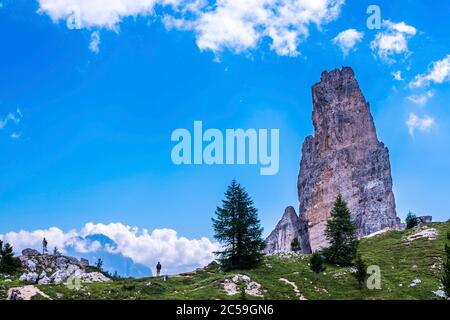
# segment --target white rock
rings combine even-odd
[[[447,297],[444,291],[442,290],[438,290],[434,292],[433,292],[437,297],[441,298],[445,298]]]
[[[67,280],[70,276],[70,274],[64,270],[59,270],[50,276],[51,283],[52,282],[58,284],[63,282]]]
[[[96,282],[107,282],[112,280],[99,272],[90,272],[92,273],[87,273],[81,274],[77,276],[83,282],[89,283]]]
[[[227,293],[229,295],[235,295],[239,293],[241,289],[238,286],[239,280],[243,280],[245,287],[245,293],[253,296],[262,297],[262,289],[260,284],[256,282],[251,280],[251,278],[245,275],[243,275],[237,274],[239,275],[235,275],[230,279],[226,279],[224,283],[223,284],[224,289]]]
[[[414,278],[409,286],[411,287],[414,287],[422,282],[420,279],[416,278],[415,280]]]
[[[47,295],[34,286],[32,285],[27,285],[29,286],[18,287],[9,289],[8,291],[8,295],[7,300],[29,300],[36,295],[40,295],[50,300],[52,299]]]
[[[35,272],[36,270],[36,266],[35,262],[31,260],[27,260],[25,264],[27,269],[31,272]]]
[[[413,234],[408,236],[405,240],[405,241],[410,242],[419,239],[424,238],[428,240],[436,240],[439,233],[437,229],[433,228],[426,228],[424,229],[419,231]]]
[[[37,273],[33,272],[28,272],[30,273],[25,273],[23,274],[19,277],[19,281],[34,283],[38,280],[38,276]]]

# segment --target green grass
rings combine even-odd
[[[64,285],[42,285],[38,288],[53,299],[208,299],[239,299],[241,295],[228,296],[222,286],[223,281],[238,273],[247,275],[262,285],[264,299],[298,299],[292,286],[279,280],[283,278],[295,283],[303,295],[308,299],[437,299],[433,292],[439,289],[441,267],[444,254],[444,244],[450,242],[446,237],[450,227],[450,222],[429,224],[427,228],[435,228],[439,230],[439,237],[435,240],[420,239],[406,244],[404,238],[415,231],[392,231],[374,237],[361,240],[358,250],[366,264],[379,266],[381,271],[381,290],[359,289],[356,279],[348,272],[348,267],[342,267],[327,265],[324,273],[320,274],[315,284],[309,266],[309,255],[302,255],[291,257],[284,257],[279,255],[267,256],[258,268],[247,270],[239,270],[223,273],[214,266],[195,272],[169,277],[168,281],[162,281],[156,278],[122,279],[108,283],[82,284],[81,290],[70,290]],[[0,276],[0,298],[5,299],[9,288],[21,285],[15,276],[10,283]],[[421,283],[414,287],[408,286],[414,278],[421,279]],[[248,295],[247,299],[261,299]],[[335,278],[336,273],[344,274]]]

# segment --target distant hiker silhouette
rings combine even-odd
[[[158,262],[156,266],[157,276],[158,278],[160,275],[161,269],[162,267],[160,262]]]

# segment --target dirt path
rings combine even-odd
[[[284,278],[280,278],[279,281],[281,281],[293,287],[293,291],[294,291],[297,297],[299,297],[299,300],[307,300],[306,298],[300,291],[295,283],[288,280]]]

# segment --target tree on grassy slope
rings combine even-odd
[[[321,272],[325,271],[324,261],[320,252],[319,251],[315,251],[311,256],[310,261],[310,268],[313,273],[313,279],[315,283],[316,281],[318,276]]]
[[[261,251],[264,247],[264,242],[262,236],[262,230],[257,215],[257,210],[253,205],[253,201],[243,187],[241,187],[234,179],[229,186],[225,194],[225,198],[222,202],[222,206],[216,209],[216,217],[212,219],[216,239],[223,244],[223,250],[217,253],[220,262],[223,269],[227,270],[239,268],[250,268],[256,265],[260,260],[262,255]]]
[[[367,270],[365,262],[362,259],[360,255],[358,255],[355,261],[355,264],[356,272],[354,273],[353,274],[356,279],[358,283],[359,289],[363,289],[363,285],[367,278]]]
[[[324,255],[327,262],[344,266],[351,265],[353,260],[355,259],[358,243],[356,235],[356,228],[355,224],[351,219],[351,215],[346,203],[341,194],[338,194],[331,211],[331,217],[328,219],[325,230],[325,234],[326,238],[330,244],[329,247],[323,250]]]

